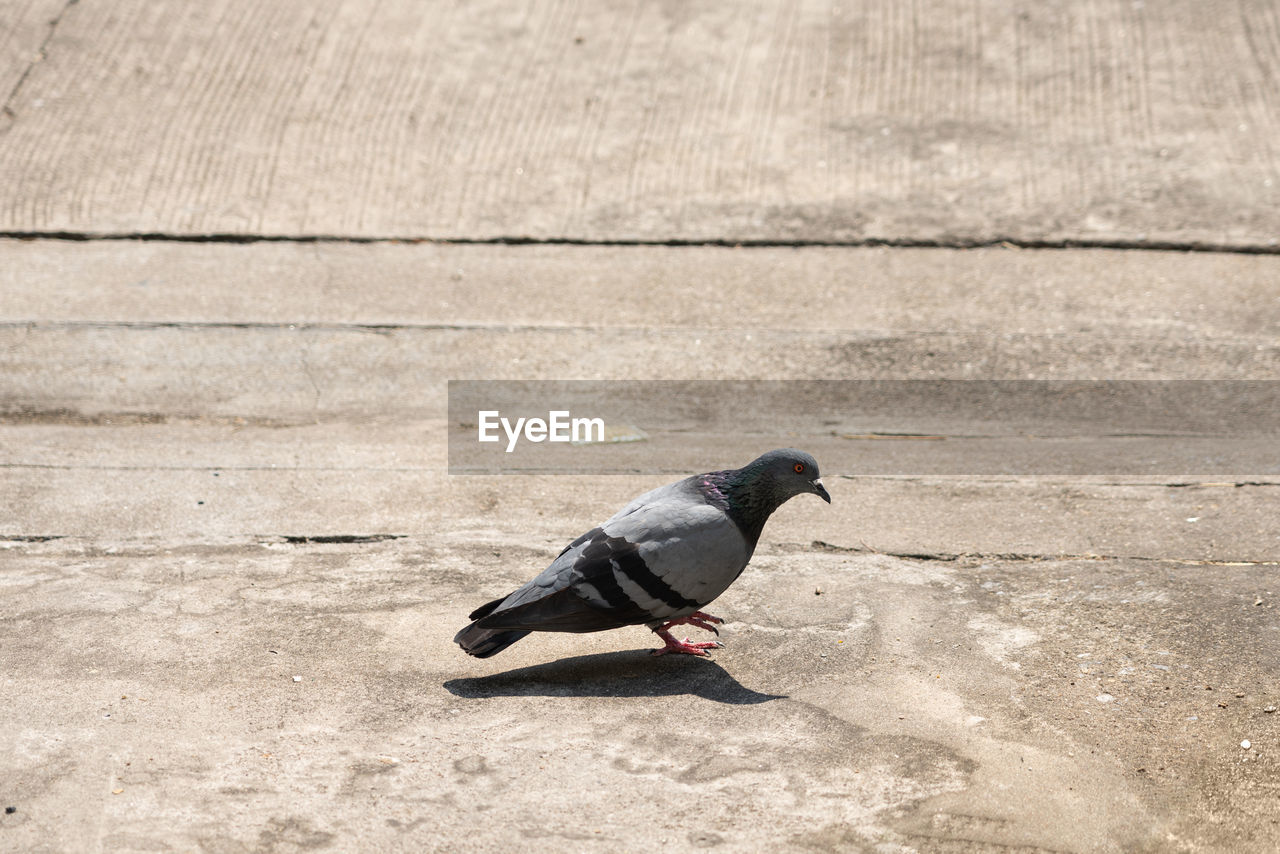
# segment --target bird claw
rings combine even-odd
[[[651,650],[650,654],[655,657],[669,653],[682,653],[705,657],[709,655],[708,650],[724,648],[724,644],[717,641],[705,642],[692,642],[688,637],[681,641],[669,637],[664,639],[666,645],[662,648]]]
[[[673,652],[701,656],[708,656],[708,650],[724,648],[724,644],[718,641],[700,642],[694,642],[687,637],[682,641],[678,640],[672,636],[668,630],[669,626],[686,623],[697,625],[715,631],[710,625],[701,625],[703,621],[688,617],[673,621],[653,630],[664,642],[664,647],[650,651],[651,655],[658,656]]]

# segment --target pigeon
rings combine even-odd
[[[741,468],[695,475],[650,491],[633,500],[607,521],[573,540],[543,572],[516,591],[479,607],[468,616],[472,621],[453,638],[466,653],[482,659],[496,654],[534,631],[586,633],[642,624],[653,630],[665,645],[651,654],[679,653],[703,656],[724,644],[676,639],[669,630],[678,625],[690,625],[719,634],[715,626],[725,621],[700,610],[724,592],[749,563],[767,518],[786,500],[806,492],[831,502],[813,456],[792,448],[767,452]]]

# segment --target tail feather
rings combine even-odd
[[[457,633],[454,640],[465,652],[478,658],[487,658],[500,652],[529,634],[528,630],[487,629],[472,623]]]
[[[509,597],[498,599],[481,606],[469,615],[473,622],[457,633],[454,640],[468,654],[482,658],[494,655],[534,631],[576,632],[592,632],[651,621],[651,615],[636,606],[624,610],[616,608],[607,610],[593,606],[579,596],[570,588],[565,588],[513,607],[499,608]]]
[[[505,596],[489,602],[481,606],[469,614],[468,619],[473,620],[477,620],[491,613],[509,597]]]

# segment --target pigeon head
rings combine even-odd
[[[794,449],[778,449],[764,454],[740,470],[748,479],[756,484],[759,492],[771,499],[771,511],[795,495],[813,493],[830,503],[831,499],[821,480],[817,462],[810,454]]]
[[[831,499],[821,480],[817,463],[810,454],[794,449],[779,449],[764,454],[740,469],[713,473],[697,478],[709,499],[722,507],[742,532],[750,547],[754,547],[769,516],[782,504],[798,494],[813,493],[830,503]]]

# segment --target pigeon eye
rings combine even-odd
[[[802,473],[805,471],[805,467],[803,463],[796,463],[794,466],[794,471],[797,473]]]

